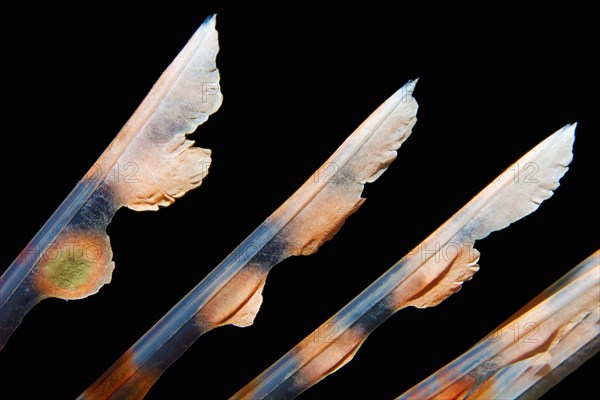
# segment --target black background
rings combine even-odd
[[[109,9],[102,6],[24,6],[2,15],[15,26],[2,28],[4,123],[1,145],[3,237],[0,265],[8,266],[101,153],[200,23],[216,11],[221,50],[218,57],[224,104],[193,136],[199,145],[213,150],[213,164],[204,185],[157,214],[120,210],[109,227],[116,265],[112,283],[96,295],[81,301],[48,300],[33,308],[0,356],[2,392],[20,392],[19,398],[32,398],[40,391],[50,398],[75,398],[311,175],[368,114],[409,79],[421,77],[415,95],[420,105],[417,125],[389,170],[365,191],[368,201],[316,255],[285,260],[269,274],[262,308],[253,326],[243,329],[228,326],[206,334],[166,372],[146,398],[228,398],[328,318],[460,208],[502,170],[545,137],[569,122],[579,121],[574,160],[555,195],[530,216],[478,243],[481,269],[460,293],[431,310],[402,310],[373,333],[352,362],[305,393],[302,398],[386,399],[400,394],[458,356],[598,247],[597,176],[598,123],[597,110],[597,23],[589,6],[523,8],[512,6],[477,8],[428,6],[416,9],[410,1],[385,8],[366,1],[362,6],[333,9],[307,5],[263,6],[199,2],[193,6],[167,2],[160,5]],[[548,393],[545,398],[571,398],[575,390],[594,394],[597,356]]]

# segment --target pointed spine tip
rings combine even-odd
[[[216,21],[217,13],[210,15],[205,19],[201,25],[201,27],[206,26],[214,27],[216,25]]]
[[[413,93],[417,83],[419,80],[419,78],[417,78],[413,80],[410,80],[403,86],[401,90],[405,93],[403,94],[412,95],[412,93]]]
[[[573,142],[575,135],[575,131],[577,126],[577,122],[574,123],[570,123],[564,126],[558,130],[548,137],[548,141],[565,140]]]
[[[569,138],[569,141],[574,141],[575,133],[575,131],[577,127],[577,122],[575,122],[567,125],[557,132],[562,136],[566,138]]]
[[[576,122],[573,123],[568,126],[571,128],[571,129],[573,133],[574,134],[577,128],[578,124],[577,120]]]
[[[412,95],[414,91],[418,78],[414,80],[410,80],[404,85],[394,93],[390,99],[397,102],[406,102]]]

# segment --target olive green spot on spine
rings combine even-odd
[[[78,255],[71,255],[63,257],[50,261],[45,267],[45,273],[51,284],[56,287],[66,290],[74,290],[86,284],[90,277],[90,270],[92,266],[90,261],[85,259],[84,255],[80,254]]]

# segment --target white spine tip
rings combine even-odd
[[[567,138],[570,142],[574,141],[575,133],[575,131],[577,127],[577,122],[574,122],[576,123],[566,125],[566,126],[562,128],[559,132],[560,136]]]
[[[216,24],[216,20],[217,14],[213,14],[209,16],[208,16],[201,25],[201,27],[205,26],[210,27],[214,27]]]
[[[579,122],[575,122],[569,125],[569,126],[571,129],[573,133],[574,133],[577,127],[578,123]]]
[[[402,93],[406,95],[412,95],[413,92],[419,79],[419,78],[418,78],[414,80],[409,80],[401,89]]]
[[[415,88],[418,79],[414,79],[416,80],[410,80],[403,86],[399,89],[397,91],[390,99],[393,99],[393,101],[400,102],[404,102],[411,98]]]
[[[574,141],[576,126],[577,128],[577,122],[572,124],[568,124],[563,127],[554,133],[549,137],[547,139],[548,142],[554,142],[554,143],[558,141],[563,142],[572,142]]]

